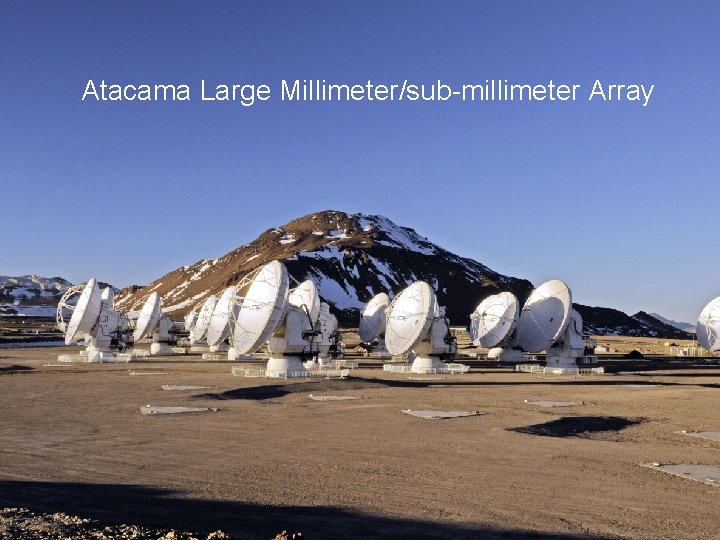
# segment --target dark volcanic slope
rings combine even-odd
[[[432,243],[409,228],[399,226],[383,216],[350,215],[335,211],[324,211],[299,218],[281,227],[267,230],[256,239],[215,260],[203,260],[193,265],[180,268],[158,279],[145,288],[134,291],[124,289],[118,296],[118,308],[126,309],[155,290],[162,295],[164,304],[176,316],[184,314],[210,294],[217,294],[256,268],[274,259],[282,260],[295,280],[313,279],[317,284],[322,298],[328,303],[343,325],[357,325],[360,309],[373,295],[383,291],[395,294],[414,280],[426,280],[436,290],[440,304],[447,307],[447,313],[452,323],[466,326],[470,314],[481,299],[496,292],[510,290],[523,300],[533,287],[529,281],[502,275],[473,260],[460,257]]]
[[[281,227],[267,230],[256,239],[215,260],[202,260],[190,266],[184,266],[159,278],[146,287],[125,288],[118,294],[116,304],[120,310],[127,310],[156,290],[162,295],[164,307],[177,318],[186,313],[210,294],[218,294],[260,266],[274,259],[283,261],[296,281],[311,279],[318,285],[321,298],[329,304],[343,326],[357,326],[360,308],[375,294],[383,291],[394,295],[414,280],[425,280],[436,290],[441,305],[445,306],[452,325],[467,326],[470,315],[480,300],[491,294],[511,290],[523,303],[532,288],[530,281],[502,275],[475,261],[455,255],[416,233],[413,229],[397,225],[385,217],[329,211],[323,211],[299,218]],[[595,334],[657,337],[673,339],[689,338],[688,334],[643,312],[630,316],[618,310],[575,305],[583,318],[587,332]]]
[[[609,308],[583,306],[585,305],[574,304],[574,308],[582,315],[585,332],[597,335],[616,335],[642,337],[655,337],[673,339],[688,339],[692,337],[689,333],[657,319],[642,311],[630,316],[621,311]]]

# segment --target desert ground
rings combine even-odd
[[[346,379],[287,380],[233,377],[230,362],[200,360],[199,356],[158,357],[125,364],[58,364],[57,355],[77,348],[0,349],[0,508],[24,508],[42,514],[61,512],[116,527],[124,524],[207,533],[220,529],[234,538],[269,539],[284,530],[311,538],[718,538],[720,488],[644,468],[643,463],[720,465],[720,443],[688,436],[677,431],[720,431],[720,367],[690,359],[672,362],[659,360],[609,361],[604,376],[556,376],[518,373],[488,362],[472,362],[471,373],[460,375],[410,375],[383,372],[377,360],[358,357],[362,364]],[[429,421],[401,413],[405,409],[480,411],[484,415]],[[145,405],[207,407],[209,412],[147,415],[140,412]],[[574,401],[577,405],[547,409],[525,401]],[[360,397],[344,401],[313,401],[309,394]],[[207,386],[166,392],[162,385]]]

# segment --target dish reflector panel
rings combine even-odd
[[[371,341],[381,334],[385,330],[387,309],[390,303],[389,296],[385,293],[379,293],[372,298],[361,310],[361,317],[359,325],[359,336],[362,342],[367,342]]]
[[[102,298],[100,290],[94,277],[85,285],[66,329],[65,340],[66,346],[88,334],[95,326],[98,320],[100,314]]]
[[[153,292],[148,298],[143,306],[137,320],[133,336],[136,341],[150,336],[158,326],[160,320],[162,303],[159,293]]]
[[[277,261],[272,261],[259,269],[248,289],[243,299],[235,324],[233,335],[233,343],[237,354],[246,354],[256,352],[275,331],[281,322],[287,306],[289,280],[287,271],[284,265]]]
[[[204,302],[199,312],[197,319],[193,328],[193,339],[200,340],[205,336],[213,313],[217,302],[217,296],[211,295]]]
[[[213,346],[217,345],[223,341],[229,334],[230,315],[236,315],[236,300],[237,286],[230,286],[224,290],[216,304],[207,329],[207,341],[208,345]]]
[[[567,326],[569,313],[572,305],[571,291],[566,284],[558,280],[550,280],[537,287],[531,294],[521,312],[517,327],[517,335],[518,345],[527,352],[535,353],[547,350],[560,336]]]
[[[515,295],[508,291],[486,297],[477,307],[471,316],[470,336],[474,344],[488,348],[496,347],[511,335],[517,324],[519,312],[519,304]]]
[[[696,333],[699,344],[704,348],[710,351],[716,351],[720,350],[720,297],[717,297],[705,306],[698,317]]]
[[[289,292],[288,299],[288,303],[305,311],[304,306],[306,306],[308,313],[313,324],[317,320],[320,310],[320,300],[316,286],[314,282],[310,280],[306,280]]]
[[[422,340],[429,330],[432,322],[431,314],[435,309],[436,304],[435,293],[429,285],[421,280],[413,283],[405,289],[393,300],[388,309],[385,336],[386,347],[389,353],[393,355],[403,354],[415,348]]]
[[[184,329],[187,331],[191,331],[198,317],[198,310],[199,309],[195,308],[187,314],[184,319]]]

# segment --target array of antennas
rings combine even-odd
[[[139,312],[123,314],[115,310],[113,289],[100,290],[96,280],[68,289],[59,303],[56,316],[58,327],[65,332],[66,345],[84,338],[90,361],[106,361],[117,351],[123,351],[139,340],[152,337],[151,354],[169,354],[179,339],[187,336],[194,344],[203,340],[214,350],[227,350],[229,359],[255,354],[267,343],[270,355],[268,371],[304,370],[304,362],[321,362],[339,354],[341,349],[337,323],[327,304],[321,302],[315,284],[308,279],[290,290],[288,270],[279,261],[272,261],[223,291],[219,297],[211,296],[196,306],[185,318],[185,330],[180,329],[162,310],[162,299],[156,291],[148,296]],[[581,316],[572,306],[572,295],[568,286],[560,280],[550,280],[534,289],[522,309],[513,293],[505,292],[486,297],[470,316],[470,336],[474,345],[491,349],[487,356],[503,362],[525,362],[525,353],[545,352],[548,366],[572,368],[585,352]],[[436,370],[455,356],[457,346],[443,308],[439,306],[433,289],[425,282],[417,281],[405,288],[391,301],[386,293],[378,294],[362,309],[359,330],[361,342],[372,343],[376,340],[381,355],[414,355],[413,370]],[[720,300],[718,296],[702,310],[697,323],[697,337],[701,346],[710,351],[720,351]]]
[[[226,288],[219,297],[211,296],[194,308],[186,318],[186,326],[189,330],[191,342],[198,344],[204,340],[213,351],[227,351],[229,359],[256,354],[267,342],[271,357],[268,370],[273,370],[275,366],[288,365],[284,370],[301,371],[305,369],[303,362],[321,364],[341,354],[341,342],[336,319],[330,312],[328,304],[321,302],[315,283],[308,279],[291,289],[289,275],[285,266],[277,261],[272,261],[244,278],[237,284]]]
[[[487,355],[502,362],[513,363],[522,362],[528,360],[523,353],[535,353],[546,352],[546,359],[548,367],[571,370],[576,368],[578,359],[585,355],[585,344],[582,334],[582,319],[579,313],[572,308],[572,295],[568,286],[560,280],[550,280],[534,289],[521,310],[517,298],[511,292],[502,292],[484,299],[471,315],[470,336],[474,345],[491,349]]]
[[[419,373],[442,373],[450,369],[443,365],[454,360],[457,349],[457,341],[450,329],[449,321],[445,316],[445,309],[439,306],[434,291],[426,282],[416,281],[400,292],[390,303],[387,293],[381,293],[372,298],[362,310],[359,326],[360,339],[368,346],[377,339],[378,352],[382,356],[388,355],[413,357],[411,371]]]

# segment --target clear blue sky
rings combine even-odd
[[[0,216],[3,232],[0,250],[0,274],[61,275],[77,283],[94,276],[117,285],[145,283],[179,266],[222,255],[267,229],[314,210],[331,209],[385,215],[399,224],[410,226],[445,248],[477,260],[498,271],[540,282],[551,277],[566,280],[579,303],[616,307],[632,313],[641,309],[692,321],[706,302],[720,294],[719,220],[720,120],[720,8],[716,2],[121,2],[28,2],[0,1]],[[318,78],[341,83],[443,80],[455,84],[501,78],[520,83],[570,82],[583,85],[580,99],[573,103],[287,103],[275,98],[249,109],[234,103],[175,103],[99,103],[80,100],[88,78],[123,83],[189,83],[196,93],[203,78],[212,83],[269,83],[276,93],[281,79]],[[608,83],[656,85],[650,104],[587,102],[583,97],[596,78]]]

